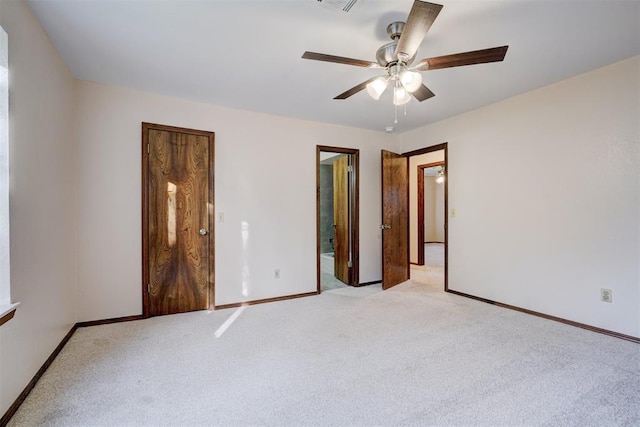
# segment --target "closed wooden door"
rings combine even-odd
[[[334,229],[334,276],[345,284],[349,284],[349,267],[348,265],[350,256],[349,239],[349,187],[348,176],[349,156],[345,155],[334,161],[333,165]]]
[[[408,214],[408,197],[409,193],[408,176],[408,158],[382,149],[381,157],[382,169],[382,274],[383,278],[382,285],[383,289],[387,289],[405,281],[409,279],[409,237]]]
[[[146,314],[151,316],[207,309],[213,306],[213,168],[214,133],[143,123],[143,154],[146,149],[146,189],[145,199],[146,203],[146,226],[143,232],[144,248],[146,252],[147,308]]]

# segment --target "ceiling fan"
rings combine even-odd
[[[372,78],[334,97],[340,100],[346,99],[366,88],[370,96],[378,100],[391,81],[394,92],[394,105],[405,105],[411,99],[410,95],[421,102],[436,95],[422,83],[422,75],[417,71],[423,71],[477,64],[503,61],[509,46],[504,46],[422,59],[415,66],[411,66],[415,58],[417,51],[425,36],[441,10],[443,6],[438,4],[430,3],[420,0],[415,0],[406,22],[394,22],[388,25],[387,33],[392,40],[378,49],[375,62],[306,51],[301,58],[307,59],[344,64],[376,69],[386,69],[386,75]]]

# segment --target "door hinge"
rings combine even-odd
[[[150,153],[150,145],[148,142],[147,147],[147,153]]]
[[[147,287],[147,292],[150,293],[150,285],[148,282]]]
[[[352,266],[352,261],[348,261],[348,265],[347,265],[350,269]]]
[[[354,166],[350,165],[347,167],[347,171],[349,172],[353,172],[353,167]]]

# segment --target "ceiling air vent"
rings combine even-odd
[[[354,5],[356,4],[358,0],[317,0],[318,3],[328,8],[336,10],[340,10],[344,12],[349,12]]]

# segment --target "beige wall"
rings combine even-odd
[[[75,235],[76,231],[75,160],[73,129],[74,95],[74,80],[37,21],[23,1],[0,1],[0,24],[9,34],[10,121],[9,125],[10,141],[11,299],[21,303],[13,319],[0,327],[0,415],[4,414],[30,380],[75,323]]]
[[[424,241],[427,242],[444,242],[444,185],[436,183],[436,177],[432,176],[425,176],[424,179]]]
[[[316,291],[316,144],[360,149],[360,282],[381,280],[380,207],[380,152],[382,148],[397,150],[397,137],[383,133],[317,123],[219,107],[121,88],[78,81],[78,175],[82,177],[78,186],[79,209],[78,232],[78,277],[79,321],[141,314],[141,304],[140,129],[142,121],[215,131],[215,211],[224,213],[224,222],[215,224],[216,258],[215,269],[215,304],[226,304]],[[243,246],[243,227],[247,228],[247,245]],[[280,269],[280,279],[274,279],[274,269]]]
[[[456,218],[449,218],[449,285],[451,289],[626,334],[640,337],[640,58],[636,57],[440,122],[401,135],[402,152],[448,141],[448,169],[449,209],[456,209]],[[600,287],[613,289],[613,304],[600,302]],[[493,174],[485,174],[486,165],[492,165]]]
[[[410,263],[417,263],[418,259],[418,252],[419,248],[423,248],[423,245],[418,243],[418,222],[417,218],[418,204],[418,200],[417,195],[418,191],[417,182],[418,176],[417,167],[420,165],[444,161],[444,150],[441,150],[433,152],[410,157],[409,164],[409,217],[410,239]],[[430,143],[418,147],[415,149],[429,147],[437,144]],[[403,152],[410,151],[402,149]]]

